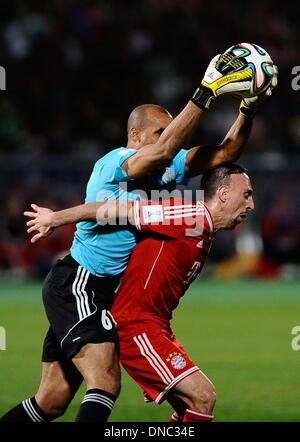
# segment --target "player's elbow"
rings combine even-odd
[[[155,163],[157,167],[165,165],[173,159],[173,157],[167,149],[162,149],[164,148],[157,150],[154,154],[152,158],[154,164]]]
[[[240,155],[238,150],[229,148],[228,145],[221,145],[223,144],[219,145],[219,150],[218,150],[215,163],[216,163],[216,166],[221,165],[225,163],[231,163],[237,161]]]
[[[174,157],[178,151],[179,150],[178,145],[181,143],[177,143],[173,141],[172,142],[168,140],[161,140],[161,139],[156,143],[155,148],[155,154],[157,161],[160,161],[161,163],[170,162]],[[174,146],[176,145],[177,147]]]
[[[161,166],[163,166],[172,160],[174,156],[171,151],[162,146],[158,146],[160,147],[155,148],[148,157],[148,161],[153,167],[157,168]]]

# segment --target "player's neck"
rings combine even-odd
[[[132,149],[139,150],[140,148],[140,146],[138,145],[139,144],[131,140],[128,140],[128,142],[126,148],[128,149]]]
[[[211,215],[214,226],[214,233],[224,228],[224,214],[218,202],[213,199],[212,200],[206,201],[205,200],[205,204],[209,211]]]

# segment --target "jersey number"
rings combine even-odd
[[[103,327],[107,330],[111,330],[113,326],[113,318],[110,313],[106,310],[102,310],[101,319]]]

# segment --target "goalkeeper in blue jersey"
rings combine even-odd
[[[44,282],[43,299],[50,326],[44,342],[42,361],[42,380],[37,394],[19,404],[2,417],[1,421],[36,422],[51,421],[64,413],[84,379],[87,389],[76,418],[76,422],[94,422],[107,420],[120,391],[120,372],[116,348],[118,338],[115,322],[110,312],[115,290],[126,267],[130,254],[136,243],[135,233],[127,227],[116,226],[102,227],[92,222],[79,222],[69,255],[56,263]],[[108,198],[131,200],[142,198],[141,191],[147,192],[152,189],[166,189],[170,191],[178,184],[187,183],[188,179],[225,162],[235,161],[240,155],[251,131],[252,119],[260,99],[243,100],[238,117],[220,144],[216,146],[197,146],[187,150],[183,149],[186,145],[189,135],[198,124],[205,110],[209,108],[216,97],[225,93],[238,94],[250,88],[251,72],[247,64],[238,67],[218,55],[210,63],[199,87],[182,111],[174,120],[167,110],[157,105],[143,105],[134,109],[128,118],[128,146],[115,149],[96,162],[87,186],[86,203]],[[39,240],[39,233],[31,241]]]

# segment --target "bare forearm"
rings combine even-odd
[[[220,146],[222,149],[225,162],[233,162],[237,160],[240,156],[248,140],[252,127],[252,119],[240,114],[237,119],[228,132]]]
[[[129,221],[133,220],[133,203],[125,201],[108,200],[106,201],[90,203],[55,212],[48,208],[40,207],[35,204],[31,204],[33,211],[27,211],[23,214],[30,219],[26,224],[28,228],[27,233],[36,233],[31,239],[32,244],[36,242],[40,239],[48,236],[58,227],[83,221],[97,221],[100,225],[108,223],[112,220],[116,220],[118,218],[122,218]]]
[[[138,153],[134,155],[124,162],[123,167],[129,176],[136,179],[140,178],[148,174],[154,170],[158,169],[166,165],[174,158],[181,148],[185,147],[187,140],[199,122],[204,111],[196,106],[193,102],[189,101],[183,110],[164,130],[160,136],[158,142],[154,144],[149,144],[141,148]]]
[[[102,203],[96,202],[94,203],[84,204],[52,213],[51,216],[51,227],[55,228],[58,227],[83,221],[96,221],[97,210],[104,204]]]
[[[199,122],[204,112],[204,111],[197,106],[191,101],[189,101],[185,108],[179,114],[170,124],[164,131],[160,137],[158,145],[159,149],[163,150],[164,154],[167,159],[172,159],[178,152],[181,148],[185,147],[188,139]]]
[[[107,200],[107,201],[88,203],[77,206],[52,213],[51,216],[50,227],[54,228],[83,221],[100,221],[121,218],[126,218],[131,215],[131,203],[126,201]]]
[[[216,167],[227,162],[234,162],[239,158],[248,139],[252,126],[252,120],[240,114],[239,115],[236,120],[229,130],[221,144],[216,146],[202,145],[204,146],[197,146],[191,149],[190,150],[187,156],[186,167],[186,175],[190,177],[196,176],[214,167]]]

